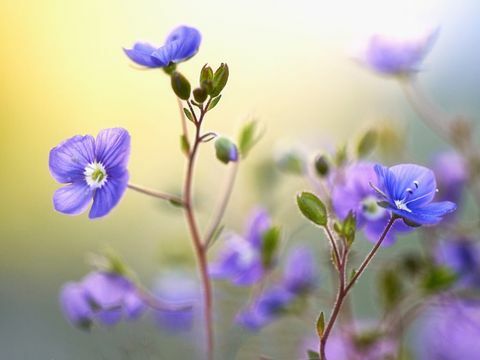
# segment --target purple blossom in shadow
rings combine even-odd
[[[337,360],[380,360],[395,359],[397,354],[397,343],[395,340],[385,336],[375,331],[375,327],[368,326],[363,323],[356,325],[354,329],[348,326],[344,327],[339,331],[333,333],[328,339],[326,347],[326,355],[328,359]],[[307,350],[319,351],[319,341],[317,336],[305,340],[301,346],[299,353],[299,359],[307,359]]]
[[[437,177],[437,184],[440,192],[439,195],[439,200],[445,200],[457,203],[460,201],[469,177],[468,166],[465,159],[456,152],[443,152],[445,153],[438,154],[433,161],[432,168]]]
[[[436,259],[438,263],[446,266],[452,269],[458,277],[457,284],[459,287],[466,288],[473,288],[480,289],[480,242],[467,238],[457,238],[450,240],[445,240],[440,242],[436,250]]]
[[[209,265],[209,271],[212,278],[228,280],[238,286],[249,286],[259,281],[264,274],[265,270],[262,264],[261,253],[262,239],[264,234],[271,226],[271,220],[267,212],[263,209],[256,209],[252,214],[248,222],[244,236],[236,234],[230,234],[226,236],[223,247],[220,252],[217,261]]]
[[[300,297],[305,296],[315,289],[318,283],[318,270],[312,253],[307,247],[298,247],[289,252],[286,262],[282,278],[271,287],[264,291],[249,304],[237,314],[236,323],[248,330],[257,331],[269,324],[282,315],[288,312],[290,305]]]
[[[331,180],[332,186],[332,202],[333,208],[337,216],[342,220],[346,218],[350,211],[353,211],[356,215],[358,229],[362,229],[367,239],[372,242],[377,242],[389,220],[390,216],[389,212],[377,204],[382,199],[370,185],[379,186],[378,178],[374,168],[374,164],[366,162],[358,162],[347,167],[334,174]],[[396,236],[400,232],[405,232],[411,229],[401,222],[396,222],[393,226],[392,230],[388,233],[382,245],[385,246],[391,245],[395,242]]]
[[[454,299],[447,299],[444,303],[431,308],[421,320],[415,339],[417,344],[417,354],[419,360],[478,360],[480,352],[480,303],[477,301],[466,301]]]
[[[378,176],[379,184],[377,191],[382,198],[382,206],[404,220],[408,224],[416,226],[423,225],[434,225],[441,221],[444,216],[456,210],[456,205],[450,201],[436,202],[432,202],[437,191],[435,176],[431,170],[422,166],[411,164],[401,164],[389,168],[379,165],[375,165],[375,170]]]
[[[118,274],[98,271],[90,273],[79,282],[70,282],[64,285],[60,293],[60,303],[64,314],[71,323],[82,328],[89,328],[95,320],[107,325],[114,325],[123,318],[130,319],[135,319],[139,317],[145,309],[145,305],[138,294],[135,285],[128,279]]]
[[[402,75],[414,73],[420,71],[420,64],[433,45],[438,35],[438,29],[431,29],[419,35],[401,38],[402,37],[389,36],[377,34],[370,37],[363,47],[357,57],[361,64],[370,69],[382,75]]]
[[[116,206],[126,190],[129,177],[127,167],[130,151],[130,136],[126,130],[121,128],[113,128],[100,131],[96,139],[89,135],[83,136],[77,135],[61,143],[50,151],[49,160],[49,167],[51,175],[60,183],[67,185],[57,190],[52,198],[55,210],[68,215],[77,215],[85,211],[93,199],[93,204],[88,215],[91,219],[105,216]]]
[[[158,327],[175,333],[188,331],[192,328],[197,307],[197,305],[201,298],[198,285],[193,277],[186,273],[178,272],[172,272],[163,275],[157,279],[154,285],[154,293],[168,303],[172,305],[181,305],[193,303],[193,307],[181,310],[173,310],[168,309],[162,310],[154,310],[154,315],[155,321]]]
[[[134,62],[142,66],[150,68],[161,68],[187,60],[197,53],[201,42],[201,34],[197,29],[186,26],[179,26],[172,31],[165,40],[165,44],[159,47],[155,47],[147,43],[136,42],[131,49],[124,49],[125,54]]]
[[[251,331],[257,331],[270,323],[286,311],[288,307],[294,299],[295,295],[281,286],[276,286],[265,291],[248,306],[237,314],[235,321],[237,324]]]

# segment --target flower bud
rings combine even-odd
[[[209,94],[211,97],[215,97],[219,95],[225,86],[228,80],[229,74],[229,69],[227,64],[222,63],[218,69],[215,72],[212,83],[213,88]]]
[[[184,100],[188,100],[190,96],[191,91],[191,87],[189,81],[180,73],[176,71],[174,71],[171,76],[171,84],[172,88],[177,96],[181,99]]]
[[[216,155],[218,159],[222,162],[226,164],[232,161],[238,161],[238,151],[236,145],[232,141],[227,138],[223,137],[219,137],[215,143]]]
[[[208,95],[206,90],[202,88],[197,88],[193,90],[193,94],[195,101],[196,101],[201,104],[202,103],[207,99]]]
[[[329,173],[330,169],[329,162],[326,155],[318,155],[315,159],[314,165],[317,173],[320,177],[326,177]]]

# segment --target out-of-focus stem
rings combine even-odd
[[[181,99],[177,97],[177,103],[179,108],[180,118],[181,116],[182,133],[185,138],[185,139],[187,142],[189,141],[188,134],[187,120],[183,108],[184,110],[183,105]]]
[[[130,189],[146,195],[175,203],[181,205],[183,205],[183,201],[180,197],[173,195],[164,193],[154,190],[138,185],[130,183],[128,185],[129,190]]]
[[[208,249],[219,226],[222,220],[229,202],[232,193],[238,171],[239,163],[237,160],[237,162],[233,162],[228,176],[224,192],[223,192],[217,207],[214,213],[213,219],[210,225],[207,230],[204,238],[205,243],[205,247]]]

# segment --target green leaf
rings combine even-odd
[[[428,293],[434,293],[442,291],[447,289],[457,281],[457,276],[453,270],[445,266],[437,266],[433,265],[429,270],[424,277],[421,284],[422,288]]]
[[[192,114],[189,109],[185,108],[183,108],[184,113],[188,120],[189,120],[194,123],[195,122]]]
[[[240,129],[238,142],[239,146],[239,150],[242,157],[245,158],[251,150],[255,144],[259,141],[261,136],[259,135],[257,130],[258,126],[258,122],[256,120],[252,120],[248,122]]]
[[[379,284],[379,289],[382,301],[386,309],[389,310],[393,309],[400,301],[404,293],[404,289],[403,284],[400,277],[395,269],[388,269],[380,273]]]
[[[324,314],[325,313],[321,312],[317,320],[316,325],[317,335],[318,333],[319,338],[322,338],[325,330],[325,323]]]
[[[372,152],[376,145],[378,136],[376,131],[372,129],[366,131],[361,137],[358,142],[356,150],[357,155],[359,158],[363,158],[370,154]]]
[[[212,99],[207,108],[206,111],[209,111],[216,107],[216,106],[220,100],[221,99],[221,95],[218,96]]]
[[[307,350],[307,352],[308,360],[320,360],[320,356],[318,352],[313,350]]]
[[[190,145],[187,138],[183,133],[180,137],[180,144],[182,152],[186,155],[188,155],[190,151]]]
[[[306,164],[302,157],[298,152],[290,151],[283,154],[276,161],[278,168],[284,172],[297,175],[301,175],[305,173]]]
[[[280,241],[280,228],[276,227],[271,227],[263,233],[262,238],[262,246],[261,251],[262,263],[265,268],[269,268],[273,265],[279,245]]]
[[[171,84],[172,88],[177,96],[181,99],[184,100],[188,100],[190,96],[191,91],[191,87],[189,81],[180,73],[176,71],[172,73],[171,78]]]
[[[232,161],[236,161],[238,158],[238,151],[235,144],[232,141],[225,137],[219,137],[215,142],[215,146],[216,154],[217,158],[222,162],[226,164]]]
[[[211,97],[215,97],[219,95],[224,88],[228,80],[229,74],[229,69],[227,64],[222,63],[218,69],[214,72],[212,84],[213,88],[209,94]]]
[[[343,235],[349,247],[350,246],[351,246],[354,241],[356,232],[356,217],[354,212],[350,211],[344,221],[342,229]]]
[[[307,192],[303,192],[297,196],[297,204],[300,210],[305,217],[309,220],[318,225],[322,226],[326,226],[327,222],[327,211],[325,206],[321,200],[315,195],[311,193]]]
[[[335,164],[340,167],[346,164],[348,156],[347,151],[347,146],[345,145],[341,146],[337,149],[337,150],[334,157]]]

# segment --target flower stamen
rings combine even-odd
[[[100,163],[95,161],[96,162],[89,163],[85,168],[84,172],[85,180],[90,187],[94,189],[100,188],[106,183],[108,176],[104,166]]]

